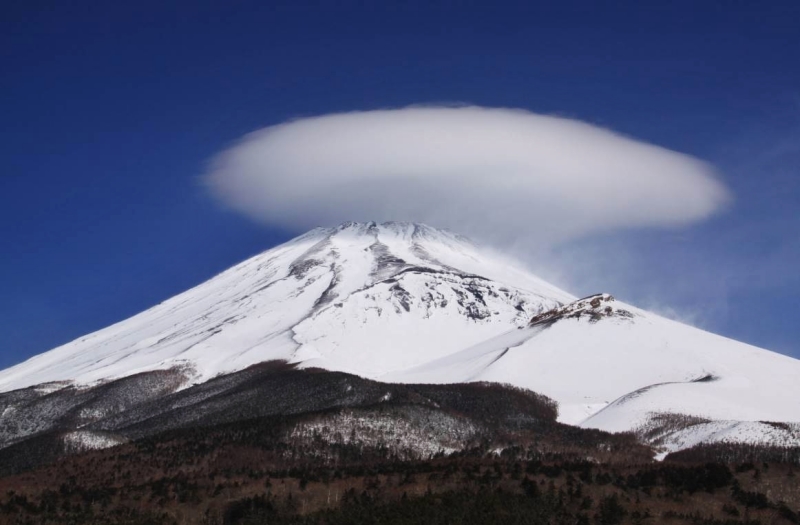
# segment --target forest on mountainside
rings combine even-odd
[[[282,429],[292,418],[258,418],[214,427],[182,429],[110,448],[65,456],[48,464],[0,478],[0,523],[19,524],[263,524],[340,524],[371,523],[404,524],[510,523],[529,524],[560,523],[613,525],[625,523],[800,524],[800,464],[757,460],[753,450],[749,450],[750,461],[731,463],[694,458],[685,452],[660,463],[650,461],[650,451],[629,435],[613,435],[555,424],[517,435],[519,444],[502,446],[487,439],[473,447],[447,455],[440,453],[421,459],[408,459],[384,444],[334,443],[318,440],[285,441]],[[702,459],[714,454],[708,446],[699,452]],[[403,407],[381,407],[389,412]]]

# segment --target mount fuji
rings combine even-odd
[[[334,228],[318,228],[243,262],[197,286],[139,314],[0,372],[0,449],[55,428],[72,432],[68,438],[89,448],[111,445],[122,439],[111,431],[166,414],[158,400],[169,399],[170,411],[183,407],[180,395],[268,362],[283,362],[297,369],[342,372],[386,384],[502,383],[533,391],[557,402],[559,422],[609,432],[632,432],[663,455],[705,443],[737,443],[800,447],[800,361],[672,321],[601,294],[580,299],[509,263],[505,258],[451,232],[411,223],[346,223]]]

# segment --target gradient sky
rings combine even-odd
[[[558,249],[554,259],[541,263],[541,271],[579,295],[602,291],[736,339],[800,357],[800,272],[800,43],[799,2],[657,2],[559,3],[559,7],[533,8],[526,3],[494,3],[490,10],[477,2],[404,3],[404,8],[344,7],[345,3],[267,2],[88,2],[81,6],[32,1],[5,3],[0,23],[0,291],[0,367],[4,367],[138,312],[192,286],[235,263],[293,236],[295,232],[269,229],[219,207],[198,182],[209,158],[249,131],[301,116],[429,103],[462,103],[515,108],[576,118],[709,161],[718,168],[736,197],[733,206],[709,221],[676,231],[645,230],[582,240]]]

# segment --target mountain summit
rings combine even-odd
[[[800,443],[800,383],[800,361],[698,330],[627,305],[604,293],[579,300],[458,235],[424,225],[407,223],[346,223],[331,229],[318,228],[235,266],[200,285],[135,316],[40,355],[0,373],[0,392],[24,391],[51,392],[66,388],[93,388],[113,380],[156,371],[170,379],[159,382],[158,395],[167,395],[267,361],[284,361],[297,367],[339,371],[389,383],[433,383],[498,382],[532,390],[559,402],[559,421],[609,431],[632,431],[669,451],[713,441]],[[13,420],[20,397],[4,393],[1,420]]]
[[[264,361],[278,359],[373,377],[419,365],[527,323],[534,316],[573,300],[572,296],[527,273],[512,268],[460,236],[423,225],[404,223],[350,223],[329,229],[318,228],[237,265],[194,288],[126,320],[35,357],[0,373],[0,392],[45,383],[70,383],[87,384],[157,369],[180,369],[188,382],[199,382]]]

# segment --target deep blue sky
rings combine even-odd
[[[710,221],[679,232],[643,232],[590,241],[575,249],[605,252],[617,245],[624,263],[599,256],[595,274],[575,279],[594,293],[600,287],[639,304],[669,311],[719,333],[800,357],[800,277],[800,65],[800,2],[657,2],[561,3],[559,8],[533,8],[522,3],[439,3],[439,7],[386,8],[382,1],[344,9],[343,3],[267,2],[83,2],[6,2],[0,20],[0,286],[0,368],[135,313],[196,284],[228,266],[292,236],[290,232],[272,231],[219,208],[196,182],[208,158],[246,132],[295,117],[339,111],[403,106],[414,103],[465,102],[488,106],[509,106],[578,118],[708,160],[719,167],[736,196],[734,207]]]

